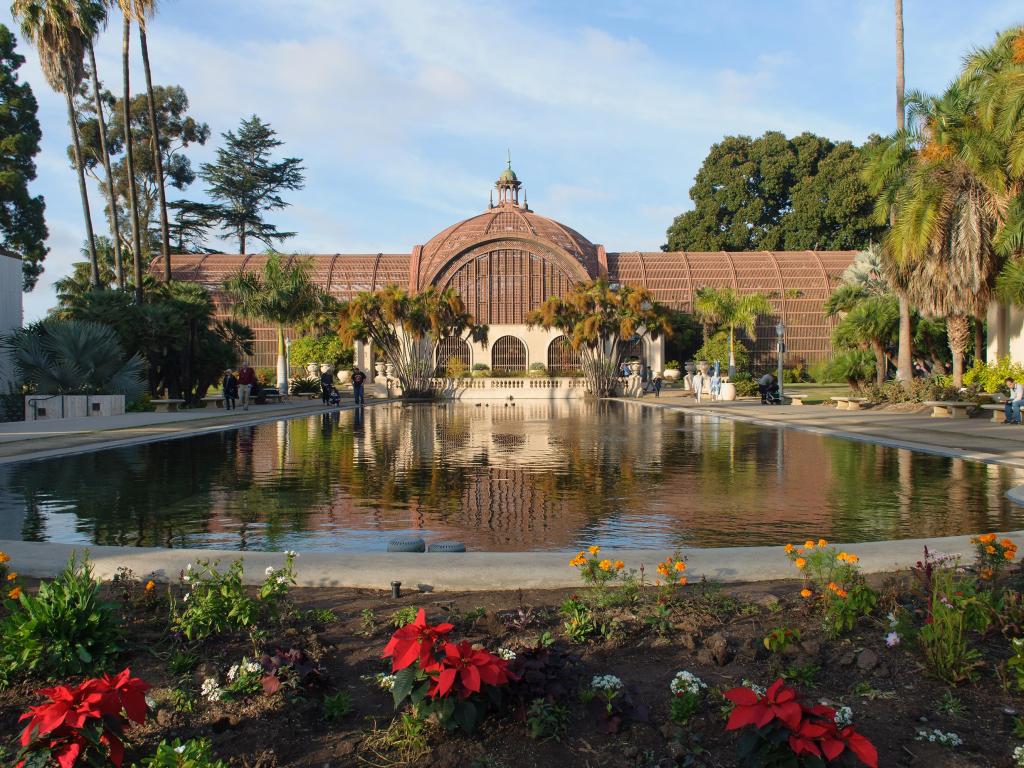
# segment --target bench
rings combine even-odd
[[[204,408],[210,403],[214,403],[219,408],[224,408],[224,395],[211,395],[203,397],[201,401]]]
[[[789,394],[784,397],[789,400],[789,404],[796,406],[802,406],[804,405],[803,401],[807,395],[799,394]]]
[[[154,407],[156,412],[175,412],[185,403],[185,399],[155,399],[150,401]]]
[[[279,392],[272,392],[268,393],[264,393],[262,396],[266,402],[271,403],[281,403],[285,396]]]
[[[830,399],[835,402],[838,410],[860,410],[863,405],[868,402],[866,398],[844,397],[831,397]]]
[[[932,417],[947,418],[968,418],[968,409],[974,407],[975,403],[971,402],[957,401],[925,401],[923,404],[932,408]]]
[[[987,404],[979,406],[981,409],[987,411],[992,411],[992,416],[991,421],[994,423],[1005,423],[1005,408],[1004,404]]]

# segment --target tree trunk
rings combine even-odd
[[[870,343],[875,356],[876,366],[876,385],[880,387],[884,384],[886,377],[888,363],[884,346],[880,340],[875,339]]]
[[[244,227],[239,230],[239,253],[244,255],[246,252],[246,235]]]
[[[278,324],[277,331],[278,354],[277,357],[277,386],[280,393],[287,393],[287,375],[285,353],[284,328]]]
[[[952,385],[957,388],[962,387],[963,377],[963,369],[964,355],[967,349],[970,335],[969,321],[967,317],[962,315],[949,316],[946,321],[948,341],[952,356]]]
[[[901,131],[905,129],[905,110],[904,106],[905,90],[905,79],[904,70],[905,64],[904,41],[903,6],[902,0],[895,0],[895,25],[896,47],[896,98],[897,128]]]
[[[141,304],[143,300],[143,280],[140,223],[138,217],[138,195],[134,171],[133,142],[131,128],[130,101],[130,64],[129,55],[130,33],[130,18],[125,15],[123,25],[122,59],[124,94],[123,99],[123,116],[125,136],[126,170],[128,180],[130,219],[131,223],[134,273],[134,299],[136,304]]]
[[[73,93],[74,89],[68,81],[64,87],[70,129],[72,134],[74,162],[78,177],[81,200],[85,222],[90,262],[90,284],[94,290],[99,287],[99,272],[95,240],[91,220],[91,214],[82,158],[77,121],[73,100]]]
[[[164,282],[170,282],[171,278],[169,227],[165,194],[165,187],[159,136],[159,131],[153,94],[147,37],[144,24],[140,23],[139,27],[142,58],[145,77],[153,159],[156,176],[161,228],[161,254],[163,262],[163,274]]]
[[[911,311],[908,299],[901,293],[898,298],[899,306],[899,327],[897,361],[897,370],[896,379],[903,382],[910,382],[913,377],[912,356],[913,358]]]
[[[92,79],[94,103],[97,115],[99,134],[100,151],[106,179],[106,187],[109,204],[108,215],[114,252],[114,261],[115,271],[118,288],[123,291],[125,286],[124,268],[122,258],[119,225],[117,214],[117,201],[111,169],[109,153],[106,142],[106,124],[100,96],[97,68],[93,45],[90,40],[88,47]]]
[[[985,348],[984,319],[977,316],[974,320],[974,354],[976,362],[985,363]]]

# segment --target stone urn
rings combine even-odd
[[[385,376],[386,364],[382,362],[377,362],[374,367],[376,372],[376,375],[374,379],[375,382],[382,382],[382,383],[386,381]]]
[[[629,365],[629,369],[632,375],[639,375],[641,370],[641,365],[639,361],[632,361]]]
[[[736,388],[735,384],[728,382],[721,383],[718,400],[723,401],[732,401],[736,400]]]
[[[342,369],[337,372],[336,376],[339,383],[344,385],[350,383],[352,376],[351,370],[346,369]]]
[[[310,378],[317,378],[319,371],[319,365],[316,363],[310,363],[305,366],[305,368]]]
[[[697,368],[701,374],[707,377],[708,370],[709,366],[709,362],[705,360],[701,360],[696,362]]]
[[[668,368],[664,370],[663,375],[664,380],[668,382],[675,382],[679,380],[681,374],[679,368]]]
[[[386,378],[391,379],[395,379],[395,366],[388,362],[385,366],[385,372]]]

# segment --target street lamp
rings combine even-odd
[[[783,361],[785,350],[784,338],[785,330],[784,322],[780,321],[775,328],[777,339],[778,367],[778,382],[780,403],[783,403]]]
[[[288,394],[290,371],[290,347],[292,343],[292,339],[285,337],[285,355],[284,378],[284,390],[282,394]]]

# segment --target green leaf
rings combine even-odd
[[[395,682],[392,691],[394,701],[396,709],[399,708],[406,698],[410,696],[416,681],[416,672],[414,667],[408,667],[395,673]]]

